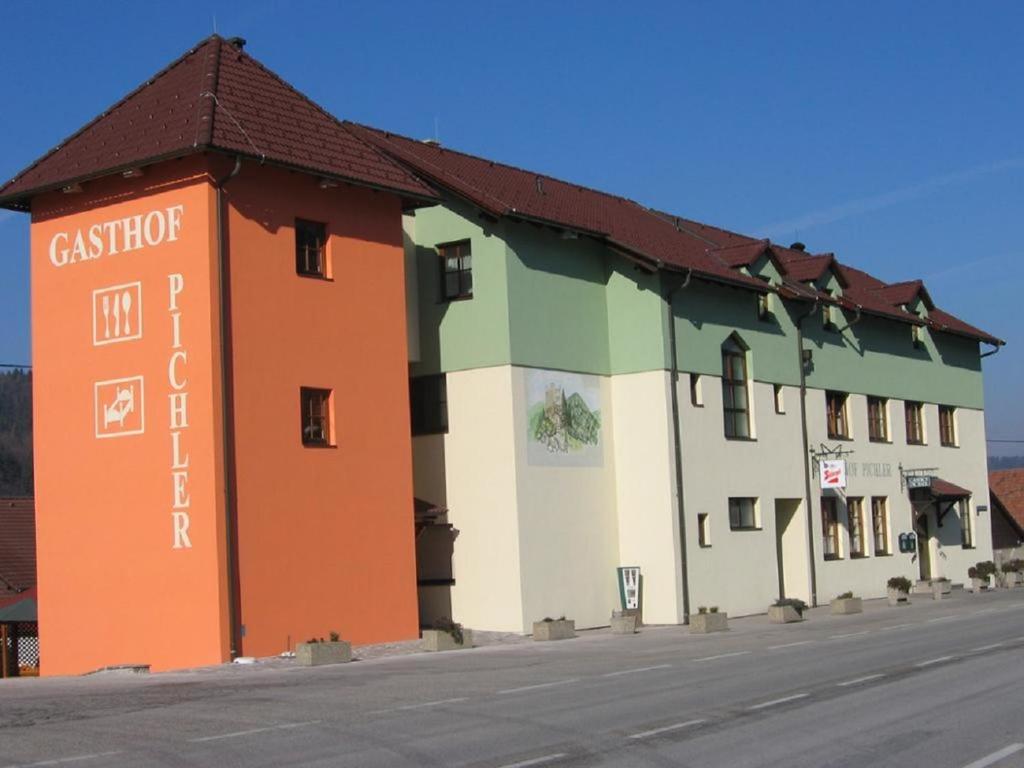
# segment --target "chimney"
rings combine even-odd
[[[239,51],[243,51],[247,41],[241,37],[236,36],[234,37],[228,38],[226,42],[237,50]]]
[[[799,251],[803,252],[806,251],[806,246],[803,242],[797,241],[789,245],[790,249]]]

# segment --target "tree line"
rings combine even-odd
[[[16,369],[0,373],[0,496],[33,496],[32,406],[32,379],[31,372]]]

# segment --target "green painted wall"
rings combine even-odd
[[[504,223],[491,224],[477,217],[469,207],[450,202],[446,207],[439,206],[418,210],[415,216],[416,261],[419,298],[420,361],[411,366],[412,376],[508,364],[511,358],[510,347],[507,268],[507,249],[501,233]],[[440,264],[435,245],[464,239],[471,241],[474,290],[474,299],[448,302],[441,302]]]
[[[420,309],[421,361],[412,366],[412,375],[511,364],[605,375],[667,369],[667,336],[662,298],[667,282],[679,276],[648,275],[597,242],[584,238],[566,240],[549,228],[505,221],[489,224],[459,202],[417,211],[415,228]],[[805,346],[814,352],[807,386],[977,408],[984,404],[978,343],[951,335],[924,333],[924,349],[912,347],[910,325],[865,315],[851,328],[852,314],[833,312],[841,332],[824,331],[819,311],[805,321]],[[735,331],[750,349],[750,375],[754,380],[791,385],[800,384],[795,321],[808,307],[772,296],[773,320],[759,320],[755,293],[695,279],[673,299],[680,371],[721,375],[721,343]],[[437,244],[469,238],[473,247],[474,299],[441,303]],[[757,263],[753,272],[778,279],[771,263]],[[834,275],[827,273],[822,286],[838,290]]]

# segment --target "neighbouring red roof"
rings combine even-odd
[[[232,43],[214,34],[185,54],[13,178],[0,189],[0,206],[25,210],[32,195],[163,159],[204,151],[226,152],[417,198],[435,198],[433,189],[351,132],[334,117]]]
[[[1001,507],[1010,515],[1020,528],[1024,530],[1024,468],[1011,469],[994,471],[989,472],[989,484],[990,494]]]
[[[36,582],[36,557],[34,500],[30,498],[0,498],[0,597],[15,594],[35,586]]]

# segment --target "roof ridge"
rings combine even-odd
[[[219,35],[215,33],[205,38],[162,69],[150,77],[85,124],[73,133],[67,136],[28,166],[0,185],[0,194],[6,188],[24,176],[72,141],[78,137],[143,90],[181,64],[190,56],[197,52],[205,45],[214,40],[224,41]]]
[[[364,124],[347,121],[358,127],[426,146],[434,146],[437,150],[459,155],[526,174],[544,178],[576,189],[589,192],[620,201],[634,204],[645,210],[651,210],[642,204],[628,197],[611,193],[554,176],[547,173],[532,170],[488,158],[468,152],[451,148],[440,144],[435,145],[427,144],[421,140],[392,131],[380,129]]]
[[[207,65],[202,69],[197,115],[196,132],[193,147],[208,146],[212,144],[217,102],[217,93],[219,82],[221,53],[223,46],[223,41],[218,36],[211,39],[214,44],[212,49],[207,55]],[[205,136],[199,139],[205,121]],[[207,86],[205,80],[212,77],[212,83]],[[204,102],[204,95],[208,97]]]

